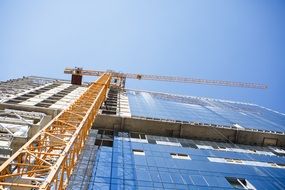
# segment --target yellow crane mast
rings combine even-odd
[[[104,100],[111,81],[111,75],[105,72],[98,80],[90,85],[87,89],[74,103],[64,110],[33,137],[21,148],[5,162],[0,166],[0,189],[29,189],[65,189],[69,180],[84,144],[99,109]]]

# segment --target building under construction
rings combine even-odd
[[[79,69],[66,69],[65,72],[72,75],[71,81],[31,76],[18,79],[14,79],[0,83],[0,163],[0,189],[124,189],[249,189],[253,190],[262,189],[285,189],[285,115],[281,113],[253,104],[206,98],[136,90],[125,88],[125,78],[183,82],[255,88],[266,88],[265,86],[251,83],[242,83],[173,77],[127,74],[113,72],[87,71]],[[82,83],[83,75],[92,75],[101,76],[93,83]]]

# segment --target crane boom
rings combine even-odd
[[[111,78],[110,74],[104,73],[96,82],[91,84],[83,94],[65,110],[64,110],[41,130],[5,162],[0,166],[0,189],[5,189],[7,186],[10,189],[54,189],[65,189],[85,142],[98,111],[106,96],[106,94],[110,84]]]
[[[212,85],[225,86],[236,87],[249,88],[262,89],[266,89],[268,85],[255,83],[237,82],[229,81],[217,80],[213,80],[203,79],[184,77],[167,76],[163,76],[144,74],[140,74],[124,73],[112,71],[106,71],[109,73],[114,77],[126,78],[144,80],[166,81],[171,82],[189,83],[200,84]],[[70,74],[75,74],[79,72],[80,72],[80,75],[93,76],[99,76],[106,72],[105,71],[89,70],[84,70],[76,68],[66,68],[63,73]]]

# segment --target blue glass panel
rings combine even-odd
[[[181,175],[178,173],[170,173],[171,177],[174,182],[174,183],[179,184],[184,184],[184,182]]]
[[[135,178],[134,180],[128,180],[124,179],[124,184],[127,186],[136,186],[137,182],[136,184]]]
[[[208,186],[208,185],[203,176],[193,175],[190,176],[190,177],[195,185],[202,186]]]
[[[175,189],[184,190],[188,190],[188,186],[187,185],[177,184],[175,185]]]
[[[140,170],[136,170],[136,172],[137,180],[146,181],[152,181],[152,180],[148,171]]]
[[[126,190],[137,190],[137,186],[133,186],[125,185],[123,189]]]
[[[253,186],[257,189],[267,189],[274,190],[272,189],[276,190],[274,189],[283,190],[285,187],[284,182],[280,181],[279,182],[267,180],[263,180],[251,179],[250,181]]]
[[[111,184],[110,190],[120,190],[124,188],[123,184]]]
[[[163,184],[161,183],[154,182],[154,184],[153,184],[156,190],[158,188],[163,188]]]
[[[234,124],[238,124],[245,128],[255,129],[269,131],[285,132],[285,115],[254,105],[222,101],[189,97],[183,97],[183,101],[178,98],[166,98],[147,92],[127,91],[130,107],[131,115],[140,117],[155,118],[170,120],[186,121],[231,126]]]
[[[208,182],[206,183],[210,186],[217,187],[225,187],[229,188],[231,187],[227,181],[224,177],[206,176],[204,176],[204,179]]]
[[[135,155],[134,158],[134,163],[137,165],[147,165],[145,156]]]
[[[182,176],[184,183],[192,185],[193,183],[193,182],[189,175],[185,174],[180,175]]]
[[[124,169],[120,167],[112,167],[111,171],[112,175],[111,177],[114,178],[119,178],[123,179],[124,175]]]
[[[230,189],[231,185],[227,182],[226,177],[245,178],[258,189],[285,189],[285,173],[283,168],[275,168],[223,163],[210,162],[207,157],[210,155],[215,157],[236,158],[242,158],[246,160],[273,161],[281,163],[285,163],[285,158],[277,156],[269,156],[253,154],[239,153],[224,151],[191,149],[183,147],[170,146],[139,143],[127,143],[126,148],[119,147],[107,148],[100,147],[96,156],[96,162],[92,174],[90,182],[89,189],[116,189],[120,188],[127,189],[213,189]],[[191,156],[192,160],[175,159],[170,156],[169,152],[180,153],[186,153]],[[132,153],[133,144],[144,149],[148,149],[146,156],[137,156]],[[126,143],[117,138],[117,145]],[[113,162],[106,157],[108,156],[113,157]],[[121,161],[117,163],[116,159]]]
[[[102,177],[97,177],[96,175],[95,180],[95,182],[100,183],[110,183],[110,178]]]
[[[103,177],[110,177],[111,172],[111,168],[109,167],[107,167],[100,165],[96,168],[96,176]]]
[[[176,188],[175,184],[171,183],[163,183],[164,190],[165,189],[175,189]]]
[[[147,187],[153,187],[153,182],[149,181],[138,181],[137,184],[138,182],[138,186]]]
[[[165,183],[172,183],[172,180],[170,174],[166,172],[159,172],[161,179],[162,182]]]
[[[91,190],[96,189],[105,190],[109,190],[110,186],[110,184],[108,183],[99,183],[95,182],[92,186],[93,187],[89,186],[89,188],[90,190],[93,189]]]
[[[157,182],[161,182],[160,176],[158,171],[150,171],[150,174],[152,181]]]

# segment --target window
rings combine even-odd
[[[226,177],[226,180],[230,183],[233,188],[238,189],[254,190],[256,190],[256,188],[247,180],[242,178]]]
[[[156,141],[157,144],[163,145],[176,146],[181,146],[181,144],[176,142],[172,142],[162,141]]]
[[[196,146],[200,149],[208,149],[212,150],[215,149],[211,146],[205,145],[198,145]]]
[[[113,141],[111,140],[100,139],[96,139],[95,144],[97,146],[102,146],[113,147]]]
[[[244,162],[241,160],[237,159],[225,158],[225,161],[229,163],[234,163],[241,164]]]
[[[113,143],[114,131],[108,130],[103,130],[99,129],[97,133],[96,138],[95,145],[98,146],[104,146],[113,147]]]
[[[281,149],[282,148],[270,147],[271,151],[272,149],[274,153],[279,156],[285,156],[285,150]]]
[[[191,160],[190,156],[186,154],[176,153],[170,153],[171,157],[175,159],[180,159]]]
[[[234,160],[233,159],[225,158],[225,161],[228,162],[234,162]]]
[[[279,163],[278,162],[277,167],[281,168],[285,168],[285,164],[281,164]]]
[[[226,147],[224,146],[218,146],[218,149],[221,150],[226,150]]]
[[[147,138],[146,140],[146,135],[145,134],[137,133],[130,133],[130,138],[131,136],[130,140],[133,142],[148,143]]]
[[[273,167],[277,167],[279,166],[275,163],[268,163]]]
[[[137,133],[132,132],[131,134],[130,132],[130,137],[132,138],[145,139],[146,139],[146,138],[145,134]]]
[[[151,144],[156,144],[156,140],[152,139],[148,139],[148,143]]]
[[[212,162],[224,163],[233,164],[241,164],[251,166],[269,167],[274,168],[278,168],[285,169],[285,164],[276,163],[268,162],[264,162],[252,160],[244,160],[228,158],[209,157],[208,157],[208,160]]]
[[[112,140],[114,136],[114,131],[110,130],[105,130],[99,129],[96,137],[98,139],[105,139]]]
[[[232,160],[236,163],[241,163],[239,164],[243,163],[243,161],[238,159],[234,159]]]
[[[133,149],[133,153],[134,155],[145,156],[145,152],[143,150]]]
[[[180,142],[181,146],[184,147],[192,148],[197,149],[198,147],[197,148],[196,144],[189,142]]]

